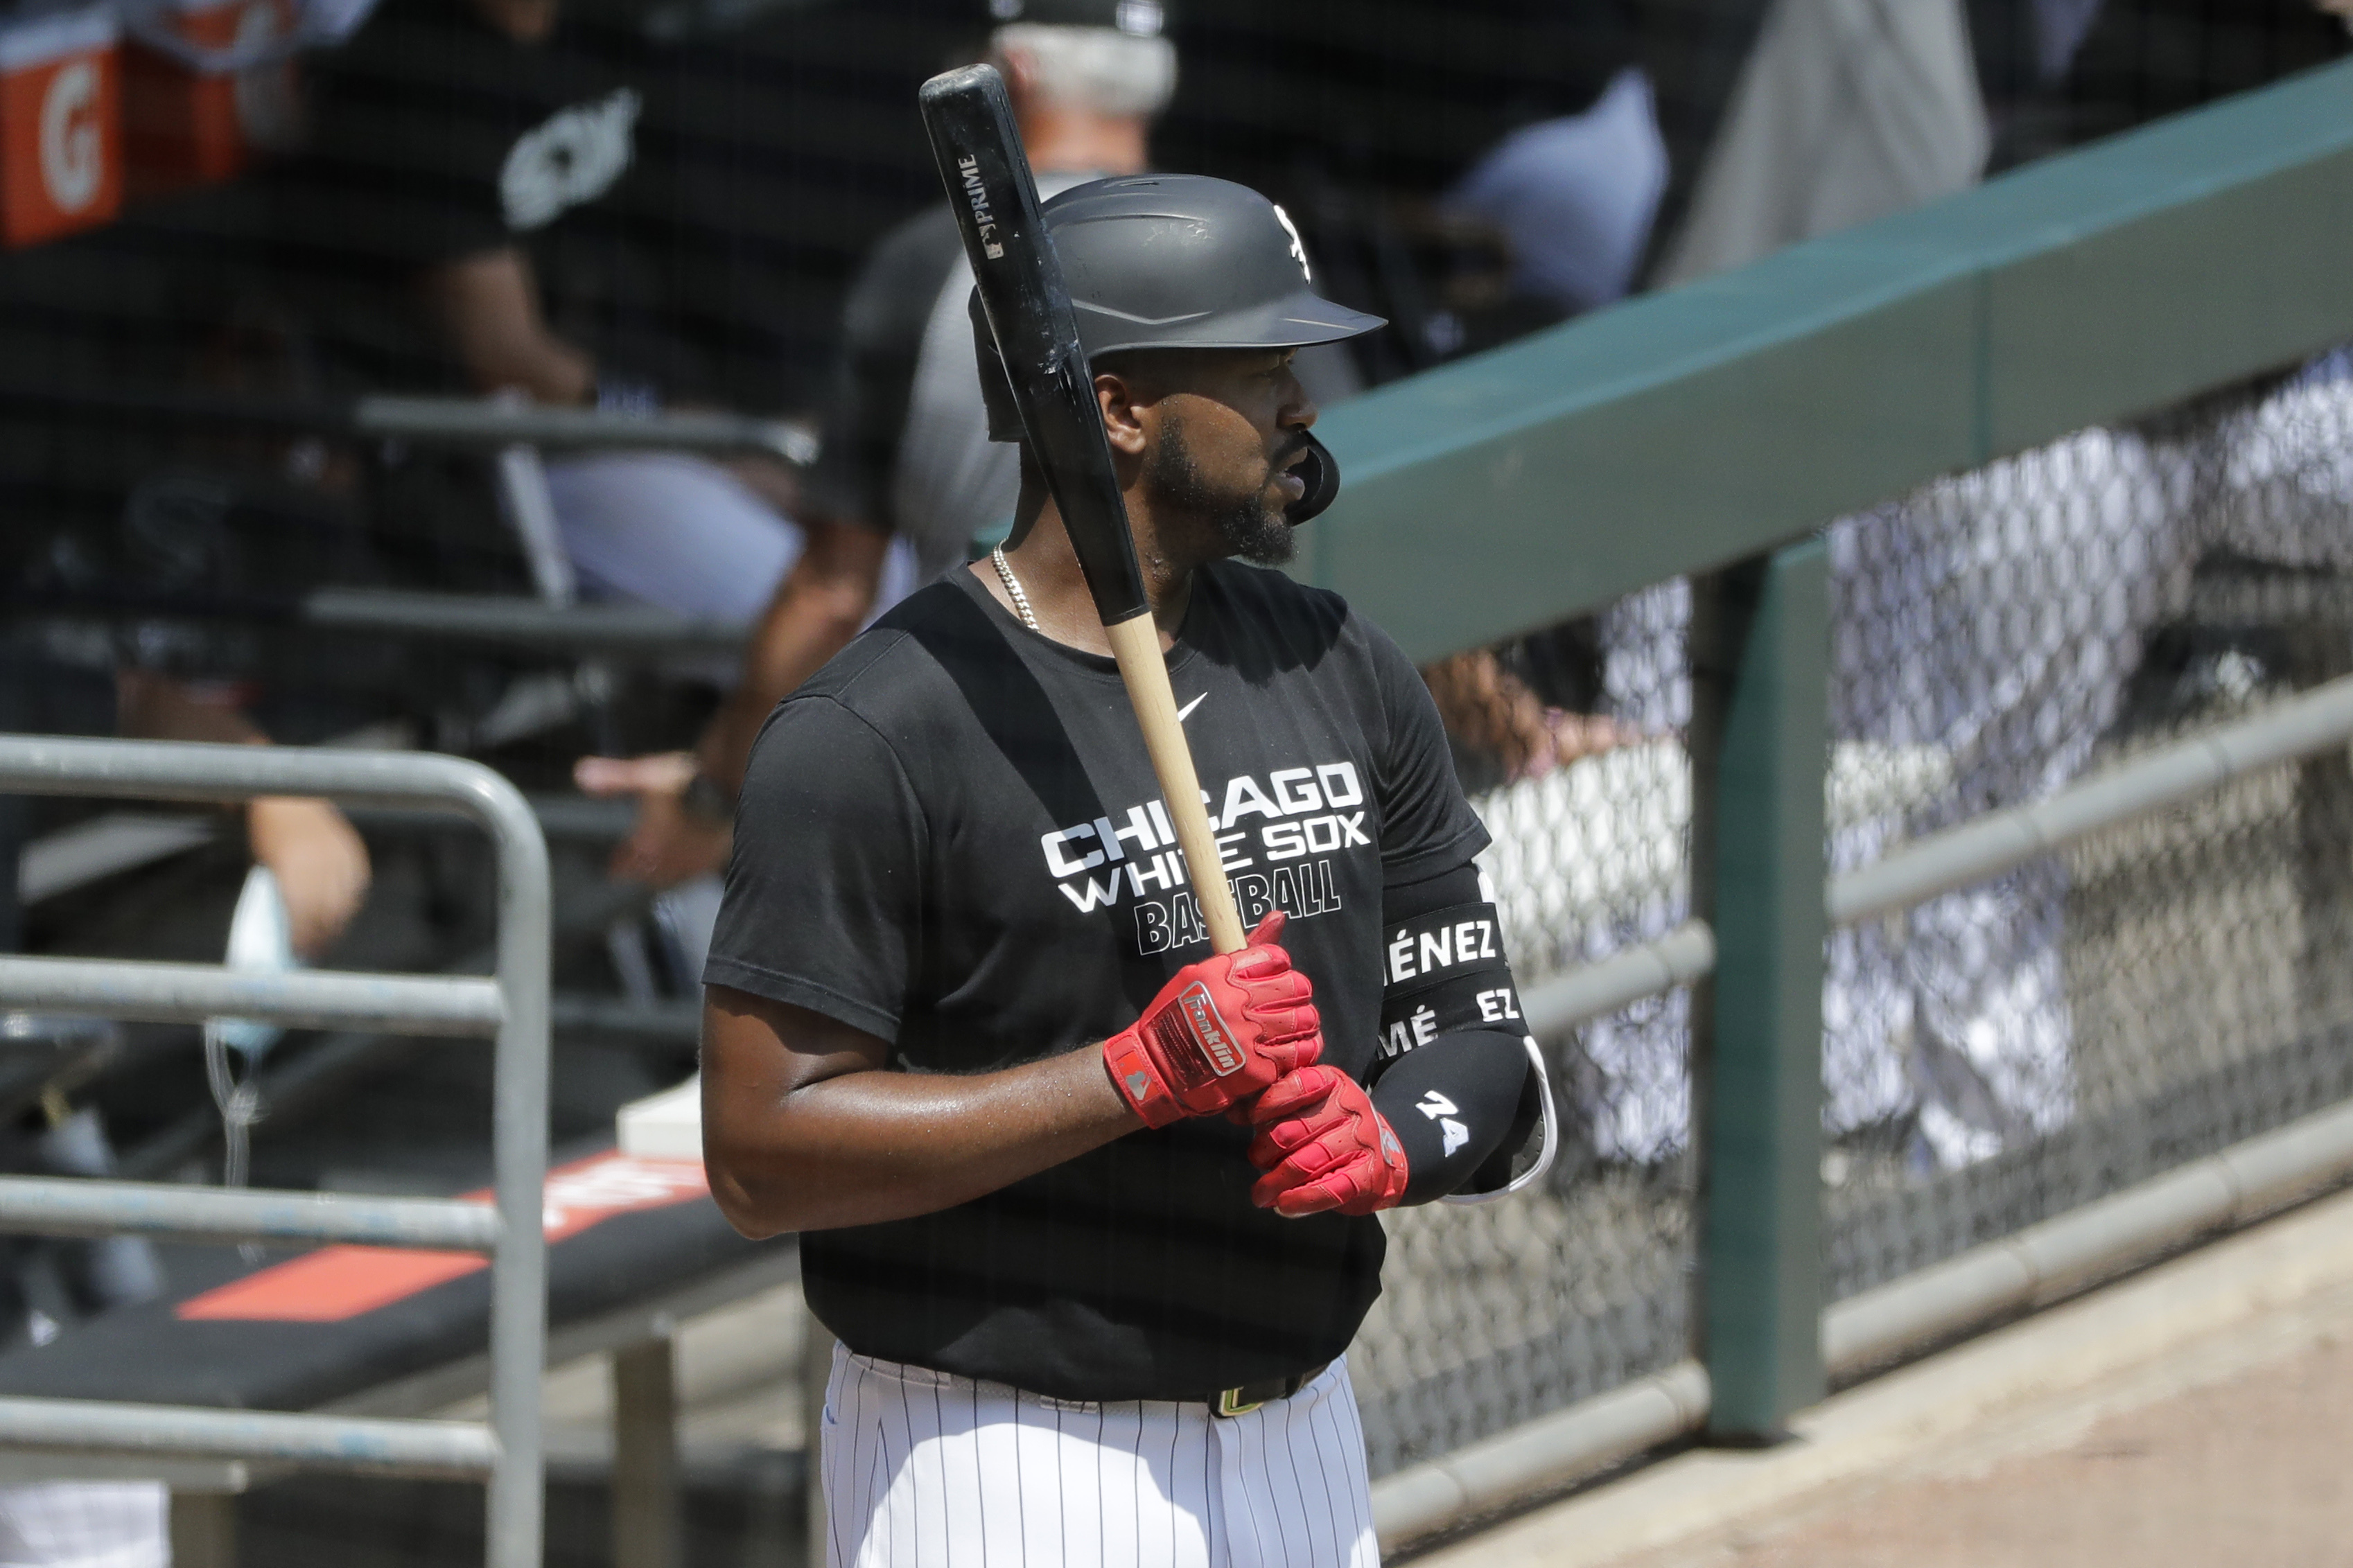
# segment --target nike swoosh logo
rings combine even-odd
[[[1198,696],[1177,710],[1177,718],[1181,723],[1186,721],[1206,698],[1206,692]]]

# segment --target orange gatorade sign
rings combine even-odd
[[[174,1314],[184,1321],[345,1321],[489,1266],[478,1254],[332,1245],[246,1277],[182,1302]],[[679,1205],[708,1194],[704,1168],[700,1161],[643,1159],[609,1152],[550,1171],[545,1189],[543,1221],[548,1242],[556,1243],[618,1215]],[[491,1194],[486,1191],[464,1194],[468,1201],[489,1203]]]
[[[118,100],[118,31],[111,8],[96,7],[0,24],[0,239],[14,247],[26,246],[109,221],[119,210],[122,183]]]
[[[123,126],[128,180],[134,197],[229,178],[243,169],[256,149],[283,143],[290,134],[294,108],[293,59],[277,50],[292,32],[297,19],[288,0],[168,0],[145,11],[123,53]]]

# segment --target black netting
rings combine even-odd
[[[1837,1300],[2122,1188],[2353,1094],[2353,770],[2342,747],[2249,775],[2197,800],[1829,939],[1823,1005],[1826,1291]],[[1826,805],[1831,876],[1868,865],[1913,838],[2021,804],[2353,671],[2353,361],[2333,354],[2299,372],[2210,395],[2131,426],[2085,430],[1830,525],[1832,671]],[[1673,991],[1548,1040],[1569,1136],[1546,1192],[1483,1210],[1398,1215],[1387,1289],[1356,1353],[1377,1471],[1432,1454],[1683,1357],[1691,1238],[1687,993]],[[1525,986],[1662,934],[1687,915],[1687,585],[1666,583],[1536,639],[1453,659],[1430,673],[1496,845],[1486,857]],[[1562,678],[1562,647],[1587,649],[1583,677]]]

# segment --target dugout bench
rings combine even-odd
[[[395,1417],[427,1415],[487,1391],[489,1273],[470,1255],[335,1247],[244,1262],[235,1248],[173,1246],[162,1248],[169,1287],[162,1299],[69,1326],[48,1345],[0,1354],[0,1395]],[[753,1244],[734,1233],[708,1197],[698,1162],[635,1159],[607,1148],[556,1163],[548,1174],[548,1364],[609,1355],[615,1367],[613,1524],[616,1568],[679,1568],[672,1333],[678,1323],[796,1279],[798,1252],[791,1237]],[[257,1463],[102,1459],[0,1450],[0,1479],[160,1478],[174,1487],[174,1538],[187,1555],[178,1568],[230,1568],[226,1502],[235,1494],[289,1472]]]

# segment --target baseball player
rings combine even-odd
[[[1293,352],[1380,324],[1320,298],[1286,216],[1250,190],[1203,177],[1139,175],[1080,185],[1047,205],[1162,641],[1249,945],[1213,955],[1133,716],[1062,523],[1028,453],[1014,534],[1002,550],[904,600],[776,710],[753,753],[705,987],[705,1152],[719,1203],[747,1235],[800,1230],[808,1303],[839,1340],[822,1425],[822,1473],[834,1564],[1375,1564],[1363,1441],[1343,1354],[1378,1289],[1385,1207],[1510,1191],[1540,1174],[1552,1125],[1549,1098],[1472,858],[1487,839],[1455,784],[1437,713],[1408,659],[1338,598],[1261,568],[1286,559],[1315,409],[1292,373]],[[982,346],[997,437],[1018,438],[1008,392]]]

